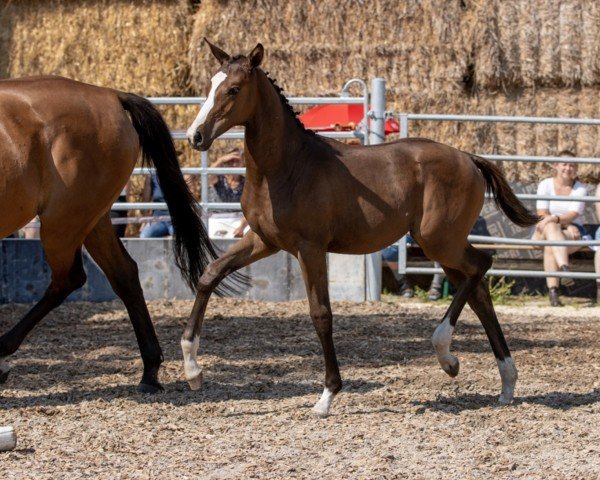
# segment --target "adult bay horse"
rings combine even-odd
[[[484,159],[429,140],[415,138],[369,147],[352,146],[319,136],[304,129],[278,87],[260,67],[264,49],[259,43],[248,56],[231,56],[207,41],[213,54],[222,66],[212,78],[208,97],[186,135],[194,148],[206,150],[219,135],[236,125],[244,125],[247,174],[241,205],[251,230],[222,256],[208,266],[199,283],[195,304],[182,338],[185,375],[192,388],[198,388],[202,373],[196,358],[202,321],[210,293],[226,275],[280,250],[285,250],[298,258],[303,273],[312,319],[323,348],[326,368],[324,392],[312,411],[319,416],[327,415],[333,399],[342,386],[332,338],[332,315],[328,293],[326,253],[364,254],[380,250],[410,231],[429,258],[438,261],[458,291],[432,338],[441,367],[452,377],[459,373],[459,360],[449,352],[451,337],[459,315],[467,301],[482,323],[496,358],[502,382],[501,403],[512,402],[517,373],[493,307],[488,289],[482,279],[492,262],[491,256],[471,246],[466,239],[482,207],[486,188],[492,193],[498,205],[513,222],[521,226],[533,225],[538,220],[518,200],[499,169]]]
[[[7,236],[38,215],[41,223],[40,236],[52,274],[51,282],[42,299],[8,332],[0,337],[0,383],[6,381],[9,370],[6,358],[15,352],[31,329],[49,312],[86,281],[81,252],[83,245],[106,275],[113,289],[125,304],[136,335],[144,365],[143,375],[138,390],[153,393],[161,388],[157,377],[162,358],[162,353],[143,296],[136,265],[112,230],[109,211],[128,179],[141,152],[145,164],[154,164],[174,226],[175,257],[185,279],[194,289],[210,258],[217,258],[201,221],[199,211],[182,175],[170,133],[159,112],[147,100],[132,94],[90,85],[59,77],[37,77],[0,81],[0,238]]]

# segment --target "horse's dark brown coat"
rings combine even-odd
[[[105,273],[113,288],[127,307],[144,360],[144,371],[141,388],[149,392],[161,387],[156,379],[162,355],[144,300],[136,265],[112,230],[109,211],[127,181],[140,154],[155,166],[173,221],[175,233],[176,259],[185,277],[195,286],[209,258],[214,254],[193,199],[182,176],[169,130],[156,109],[146,100],[138,96],[57,77],[38,77],[0,81],[0,238],[9,235],[38,215],[41,223],[41,239],[52,274],[51,284],[43,297],[12,330],[0,337],[0,378],[6,379],[7,370],[3,370],[2,359],[15,352],[29,331],[51,310],[57,306],[73,291],[85,283],[86,277],[82,267],[81,250],[83,245]]]
[[[260,43],[249,55],[232,58],[219,48],[209,44],[226,77],[217,90],[212,110],[190,139],[194,147],[206,150],[216,137],[235,125],[244,125],[247,171],[242,208],[252,230],[220,258],[210,265],[201,280],[193,313],[183,337],[189,341],[199,333],[207,301],[213,288],[229,273],[279,250],[286,250],[298,258],[304,275],[311,314],[325,353],[326,387],[334,393],[341,389],[341,381],[332,341],[331,318],[327,282],[326,252],[362,254],[382,249],[410,231],[429,258],[439,261],[458,291],[445,317],[454,325],[465,303],[469,301],[484,325],[496,357],[502,360],[510,355],[495,314],[483,276],[491,264],[491,256],[470,246],[466,238],[482,208],[486,188],[491,190],[498,204],[513,221],[522,226],[535,224],[536,220],[515,197],[499,169],[486,160],[429,140],[414,138],[370,147],[354,146],[317,136],[302,127],[275,85],[259,67],[264,52]]]

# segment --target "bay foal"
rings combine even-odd
[[[312,411],[319,416],[327,415],[334,397],[342,387],[332,336],[332,315],[328,293],[326,253],[364,254],[380,250],[410,231],[429,258],[439,262],[458,291],[433,336],[433,344],[442,368],[452,377],[459,373],[459,360],[450,353],[451,336],[460,313],[467,301],[482,323],[498,363],[502,384],[500,403],[512,402],[517,373],[493,307],[488,289],[482,279],[492,262],[490,255],[471,246],[466,239],[482,207],[486,188],[493,194],[498,205],[513,222],[521,226],[534,225],[537,219],[517,199],[498,168],[484,159],[426,139],[411,138],[376,146],[357,147],[320,137],[304,129],[278,87],[259,67],[263,58],[263,47],[259,43],[248,56],[231,56],[207,41],[213,54],[222,65],[212,78],[208,97],[186,135],[194,148],[206,150],[219,135],[236,125],[245,126],[246,183],[241,201],[243,212],[252,230],[222,256],[208,266],[200,281],[194,307],[182,338],[185,375],[192,388],[200,387],[202,373],[196,359],[202,322],[210,294],[226,275],[282,249],[297,257],[303,273],[312,319],[324,352],[326,370],[324,392]]]
[[[107,277],[114,291],[125,303],[140,347],[144,370],[139,389],[145,393],[161,389],[157,375],[162,359],[162,353],[145,303],[136,265],[112,230],[109,210],[129,178],[139,156],[148,164],[154,164],[173,223],[176,262],[190,285],[195,288],[208,260],[216,256],[200,219],[199,211],[182,175],[170,132],[160,114],[147,100],[132,94],[85,84],[59,77],[38,77],[0,81],[0,238],[7,236],[38,215],[41,223],[41,240],[53,277],[43,297],[11,330],[0,337],[0,384],[7,380],[9,369],[7,358],[17,350],[27,335],[43,317],[86,281],[81,254],[83,244]]]

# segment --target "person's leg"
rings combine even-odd
[[[600,247],[596,247],[594,258],[594,265],[596,274],[600,274]],[[600,303],[600,279],[596,279],[596,303]],[[594,240],[600,240],[600,227],[598,227],[595,233]]]
[[[382,255],[382,260],[390,269],[395,279],[399,283],[401,295],[406,298],[410,298],[414,296],[414,290],[406,275],[403,275],[398,272],[398,254],[399,250],[397,242],[387,247],[381,251]]]
[[[544,271],[549,272],[554,272],[558,270],[557,260],[555,259],[553,247],[549,246],[544,247],[543,260]],[[554,288],[558,288],[559,284],[559,281],[557,277],[547,277],[546,282],[549,289]]]
[[[158,238],[166,236],[168,234],[168,230],[167,226],[165,222],[156,222],[144,227],[140,233],[140,238]]]
[[[556,266],[553,270],[547,270],[550,271],[558,271],[569,272],[569,255],[580,249],[581,247],[552,246],[550,247],[545,247],[550,249]],[[566,240],[574,240],[575,236],[569,229],[563,229],[559,224],[549,223],[544,229],[542,239],[551,241],[562,242]],[[574,285],[574,279],[567,277],[563,277],[559,280],[561,284],[570,287]]]
[[[546,277],[546,282],[548,287],[549,293],[549,299],[551,306],[563,306],[559,298],[559,281],[557,277]],[[543,259],[544,271],[549,272],[557,271],[558,267],[554,255],[552,247],[546,246],[544,248]]]
[[[428,299],[432,301],[438,301],[442,296],[442,286],[444,275],[440,273],[434,274],[434,275],[428,294]],[[434,262],[434,266],[437,268],[441,268],[441,266],[438,262]]]
[[[544,229],[544,239],[550,241],[562,242],[567,239],[565,232],[560,225],[553,223],[548,223]],[[569,261],[567,247],[563,246],[552,246],[549,247],[552,251],[553,256],[559,269],[564,266],[568,266]]]

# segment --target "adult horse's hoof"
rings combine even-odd
[[[201,388],[203,381],[203,377],[202,372],[201,372],[196,375],[196,376],[191,378],[187,378],[187,381],[189,385],[191,390],[198,390]]]
[[[502,394],[499,396],[498,403],[498,404],[502,406],[506,406],[514,403],[514,397],[505,395],[506,394]]]
[[[10,367],[8,363],[3,359],[6,357],[2,357],[1,359],[0,357],[0,384],[4,384],[7,380],[10,372]]]
[[[138,393],[149,394],[154,394],[159,392],[164,391],[164,388],[158,383],[151,384],[145,383],[140,383],[137,388]]]
[[[449,376],[454,378],[458,375],[460,367],[460,363],[458,359],[453,356],[449,356],[452,358],[449,361],[445,362],[442,366],[442,368]]]

